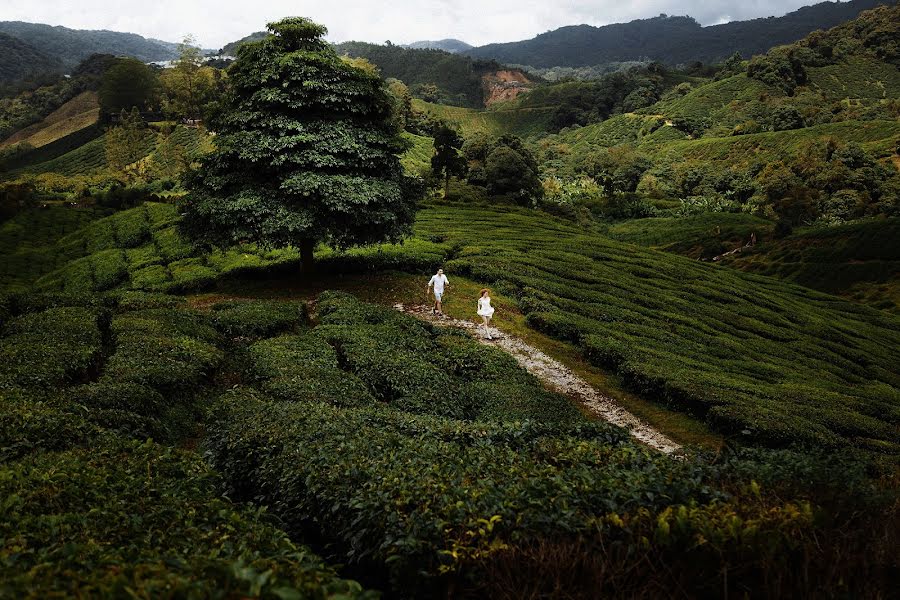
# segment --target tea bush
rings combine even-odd
[[[864,555],[865,540],[843,534],[853,512],[843,501],[896,519],[856,466],[793,453],[733,455],[718,463],[701,456],[676,461],[637,446],[619,429],[599,423],[558,424],[535,421],[476,423],[398,412],[391,407],[338,408],[320,403],[274,403],[246,389],[226,393],[216,408],[207,441],[213,463],[222,472],[236,497],[254,498],[276,512],[293,535],[323,538],[336,556],[366,573],[388,572],[391,589],[403,595],[440,595],[442,589],[515,593],[546,581],[539,565],[523,569],[529,550],[546,543],[580,548],[568,556],[554,555],[553,569],[582,570],[580,580],[560,584],[574,596],[604,593],[625,598],[625,590],[671,589],[671,585],[718,594],[723,589],[773,593],[775,589],[826,589],[835,585],[852,589],[883,585],[890,571],[889,546],[870,547],[879,557],[864,567],[868,574],[839,581],[832,568],[832,545],[849,544]],[[491,577],[509,560],[515,578],[494,586]],[[598,580],[598,587],[582,587],[585,578]],[[609,571],[620,560],[621,571]],[[863,518],[868,528],[880,526]]]
[[[900,347],[900,321],[897,317],[774,279],[749,275],[622,243],[583,231],[562,221],[523,210],[448,205],[420,210],[414,235],[423,240],[439,234],[448,259],[444,269],[489,285],[503,284],[535,328],[580,347],[590,361],[616,372],[627,386],[638,393],[708,421],[720,431],[750,443],[783,446],[797,443],[857,448],[900,457],[900,423],[895,408],[900,400],[900,375],[894,349]],[[883,425],[865,430],[838,425],[873,418]]]
[[[225,356],[213,343],[219,339],[219,335],[202,314],[187,310],[147,309],[121,314],[113,319],[111,329],[116,349],[108,361],[103,376],[104,380],[120,383],[131,383],[147,386],[165,394],[177,394],[195,390],[205,382]]]
[[[0,494],[5,500],[0,521],[0,536],[5,542],[0,550],[0,596],[23,598],[70,597],[148,597],[235,598],[239,597],[296,598],[372,597],[353,582],[340,579],[305,548],[294,545],[258,511],[239,509],[219,495],[217,478],[198,456],[148,443],[139,445],[106,438],[87,449],[42,453],[0,466]]]
[[[19,386],[48,388],[62,385],[87,377],[88,373],[99,361],[101,349],[101,336],[98,323],[101,316],[97,311],[79,307],[60,307],[23,315],[12,320],[3,329],[0,341],[0,388]]]
[[[286,302],[242,301],[230,301],[216,304],[212,308],[212,321],[217,330],[227,337],[269,337],[278,333],[292,329],[298,326],[304,318],[303,307],[295,303]]]

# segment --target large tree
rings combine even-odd
[[[203,57],[200,49],[195,46],[194,38],[188,35],[179,46],[180,55],[171,68],[164,70],[160,76],[165,98],[164,107],[166,113],[175,118],[200,119],[203,108],[213,101],[216,91],[216,70],[203,64]]]
[[[153,69],[140,61],[132,58],[120,58],[104,72],[99,92],[99,100],[102,112],[107,116],[118,113],[122,110],[129,111],[136,106],[141,111],[148,109],[154,102],[158,93],[159,85],[158,78]]]
[[[464,176],[467,171],[467,162],[460,152],[464,141],[456,130],[447,125],[440,125],[434,133],[434,150],[431,160],[431,169],[436,176],[444,178],[445,188],[445,198],[449,196],[449,183],[451,176]]]
[[[230,72],[230,88],[210,124],[215,136],[216,151],[204,159],[201,167],[188,178],[189,195],[183,206],[182,231],[201,245],[222,247],[249,240],[270,247],[299,247],[304,270],[312,267],[314,246],[321,241],[340,248],[402,239],[410,230],[421,185],[404,175],[397,155],[406,148],[392,115],[393,102],[378,74],[343,62],[323,38],[327,29],[304,18],[290,18],[269,25],[270,37],[242,45]]]

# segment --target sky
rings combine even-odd
[[[0,0],[0,21],[14,20],[60,25],[77,29],[105,29],[133,33],[169,41],[179,41],[191,33],[203,48],[217,48],[255,31],[263,30],[266,23],[287,16],[306,16],[329,28],[328,40],[335,42],[357,40],[381,43],[387,40],[400,44],[421,40],[456,38],[474,45],[521,40],[566,25],[582,24],[599,25],[652,17],[664,13],[671,15],[689,15],[706,25],[773,15],[779,16],[816,0],[586,0],[231,0]]]

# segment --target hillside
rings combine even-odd
[[[782,239],[765,241],[751,250],[730,256],[723,260],[723,264],[741,270],[780,278],[829,293],[841,295],[883,310],[900,314],[900,245],[891,242],[900,238],[900,217],[840,225],[828,228],[803,231]]]
[[[178,54],[176,44],[142,37],[136,34],[102,30],[76,30],[60,26],[14,21],[0,22],[0,32],[23,40],[45,55],[59,62],[67,69],[71,69],[92,54],[109,54],[133,57],[145,62],[175,59]]]
[[[269,35],[268,32],[262,31],[260,32],[255,32],[245,37],[225,45],[219,52],[220,55],[229,56],[236,56],[238,47],[245,42],[257,41]]]
[[[19,38],[0,32],[0,83],[22,80],[37,75],[60,72],[63,67],[63,63],[56,58],[45,53]]]
[[[452,53],[459,53],[464,52],[473,48],[473,46],[463,41],[456,39],[444,39],[440,40],[430,40],[416,41],[402,46],[413,49],[434,49],[441,50]]]
[[[41,121],[20,130],[5,140],[0,141],[0,148],[14,144],[24,142],[35,148],[41,147],[96,123],[99,117],[99,105],[96,92],[86,91],[73,98],[51,113]]]
[[[501,66],[493,61],[473,59],[469,57],[433,49],[413,49],[390,45],[382,45],[359,42],[347,42],[335,45],[337,53],[367,59],[378,67],[382,77],[399,79],[409,86],[414,96],[447,104],[470,107],[484,107],[487,96],[483,80],[484,75],[497,73]],[[429,84],[438,87],[433,91],[426,91]]]
[[[415,99],[412,106],[417,110],[437,117],[457,127],[464,137],[471,137],[481,135],[499,136],[505,134],[510,134],[526,137],[543,135],[550,127],[550,123],[554,110],[548,107],[519,109],[515,107],[507,109],[503,106],[493,109],[477,109],[430,103]]]
[[[831,447],[848,447],[900,455],[894,403],[900,381],[891,350],[900,344],[900,322],[895,317],[804,288],[615,241],[582,232],[577,227],[532,211],[446,206],[420,212],[415,239],[401,246],[322,256],[330,273],[388,265],[425,273],[430,265],[444,263],[449,272],[494,285],[513,296],[532,327],[579,347],[587,359],[618,374],[626,386],[648,398],[697,417],[719,431],[755,443],[779,446],[794,441]],[[100,291],[116,287],[148,291],[186,290],[207,287],[226,273],[243,273],[297,258],[295,253],[266,254],[247,249],[196,257],[175,235],[176,212],[168,206],[151,204],[95,223],[57,243],[60,252],[74,260],[35,281],[37,289],[47,291]]]
[[[568,26],[542,34],[530,40],[481,46],[465,52],[471,56],[492,59],[505,63],[542,67],[565,66],[577,67],[636,60],[655,60],[670,65],[685,64],[696,61],[708,63],[720,62],[736,52],[748,57],[765,52],[771,47],[795,41],[816,30],[829,28],[854,18],[862,11],[884,4],[893,4],[888,0],[851,0],[847,2],[825,2],[803,8],[780,17],[741,21],[703,27],[690,17],[665,16],[599,27],[584,25]]]

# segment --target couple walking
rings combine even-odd
[[[433,314],[438,314],[443,315],[442,308],[442,300],[446,289],[450,287],[449,281],[442,269],[438,269],[437,273],[431,277],[428,283],[428,293],[433,293],[435,301],[432,310]],[[489,325],[495,309],[491,306],[490,291],[486,288],[481,290],[477,305],[477,314],[482,318],[484,330],[484,336],[489,340],[493,339],[490,333]]]

